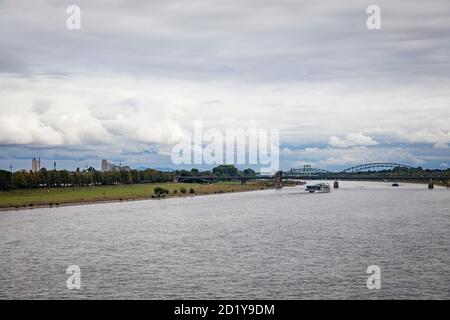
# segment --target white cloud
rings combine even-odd
[[[433,144],[433,148],[436,149],[450,149],[450,147],[447,143],[443,143],[440,142]]]
[[[366,146],[370,146],[378,144],[378,142],[374,140],[370,137],[365,135],[361,132],[357,132],[359,133],[349,133],[342,139],[338,137],[334,136],[330,137],[328,144],[333,147],[342,148],[355,147]]]
[[[13,115],[6,115],[0,116],[0,144],[25,144],[52,145],[57,145],[62,144],[63,139],[61,134],[53,128],[39,121],[39,119],[35,114],[18,112]]]
[[[360,154],[367,153],[374,159],[379,155],[366,151],[373,145],[385,146],[383,141],[415,143],[422,142],[424,135],[413,134],[432,121],[435,132],[446,132],[448,124],[443,119],[449,117],[449,110],[444,107],[448,98],[439,90],[435,92],[434,102],[437,106],[428,108],[428,117],[413,117],[408,121],[404,121],[406,111],[419,112],[422,107],[422,101],[428,97],[432,88],[420,89],[415,87],[406,92],[384,88],[372,91],[362,87],[350,93],[345,86],[331,82],[326,85],[326,92],[321,89],[324,84],[285,83],[281,89],[278,84],[245,84],[229,81],[207,83],[153,78],[138,79],[123,76],[83,77],[66,77],[54,79],[43,76],[28,78],[2,75],[0,79],[2,90],[0,101],[1,118],[0,143],[7,144],[57,146],[63,148],[79,146],[88,151],[79,151],[75,156],[91,155],[97,149],[99,158],[109,153],[111,157],[130,152],[134,154],[150,150],[167,150],[176,141],[172,138],[180,136],[183,129],[190,130],[195,119],[202,119],[206,129],[211,128],[223,130],[230,128],[274,128],[280,130],[281,143],[289,149],[289,144],[322,145],[327,142],[332,149],[354,150],[359,149]],[[325,164],[372,161],[359,157],[352,161],[354,156],[331,155],[327,153],[317,153],[313,161],[323,160]],[[412,95],[414,99],[400,103],[398,95]],[[378,141],[362,132],[374,133],[384,140]],[[443,135],[438,134],[435,143],[443,140]],[[428,135],[427,139],[433,140],[433,135]],[[389,103],[394,100],[395,108]]]
[[[287,153],[282,152],[281,154],[286,158],[292,160],[292,167],[301,167],[305,164],[311,164],[315,167],[319,168],[340,167],[341,169],[347,167],[366,163],[379,162],[390,162],[408,164],[414,166],[419,166],[425,163],[424,159],[415,155],[408,151],[401,148],[395,148],[383,147],[379,147],[375,149],[366,148],[368,149],[352,148],[348,149],[327,147],[323,148],[306,148],[299,150],[291,150]]]

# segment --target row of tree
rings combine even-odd
[[[236,176],[240,175],[247,176],[254,176],[257,174],[251,169],[246,169],[241,172],[237,168],[232,165],[221,165],[210,171],[200,171],[194,168],[190,171],[184,170],[172,172],[164,172],[152,169],[140,170],[118,171],[102,172],[91,168],[84,170],[69,171],[65,170],[47,170],[44,168],[37,172],[27,171],[19,171],[12,173],[8,171],[0,170],[0,190],[7,190],[46,187],[63,187],[82,186],[105,185],[123,184],[146,183],[156,183],[173,181],[176,176],[215,176],[219,177],[228,176]]]
[[[79,170],[72,172],[65,170],[58,171],[54,170],[49,171],[44,168],[37,172],[20,171],[12,173],[7,171],[0,170],[0,190],[6,190],[45,187],[78,186],[106,185],[123,184],[162,182],[168,182],[173,180],[173,174],[162,172],[157,170],[149,169],[141,171],[136,170],[103,172],[91,168],[81,171]]]
[[[197,176],[210,177],[212,176],[217,177],[244,176],[248,177],[252,177],[256,176],[256,172],[250,168],[245,169],[241,171],[233,165],[219,165],[211,170],[204,171],[200,171],[196,168],[189,170],[191,171],[185,170],[178,170],[173,173],[177,176]]]

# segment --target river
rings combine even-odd
[[[429,191],[425,185],[402,184],[397,188],[382,182],[344,182],[339,189],[325,194],[304,194],[303,187],[181,198],[0,212],[0,299],[29,298],[52,299],[60,298],[157,299],[420,299],[450,299],[450,190],[438,187]],[[75,264],[81,269],[81,290],[66,289],[66,268]],[[365,284],[369,275],[365,272],[371,264],[381,269],[381,289],[369,290]]]

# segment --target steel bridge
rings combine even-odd
[[[351,173],[362,172],[375,171],[389,169],[399,168],[414,169],[414,167],[407,165],[395,163],[367,163],[369,164],[364,164],[355,166],[342,170],[341,173]]]
[[[399,168],[414,169],[414,167],[408,165],[396,163],[378,162],[380,163],[368,163],[350,167],[338,172],[332,172],[327,170],[316,168],[306,165],[302,168],[293,168],[288,171],[282,172],[286,176],[312,176],[325,175],[339,173],[348,173],[367,172],[385,170],[391,170],[395,168]]]
[[[308,165],[298,169],[294,168],[288,171],[283,172],[283,178],[287,179],[310,180],[318,179],[341,180],[406,180],[427,181],[431,179],[444,180],[448,180],[449,178],[446,174],[441,172],[429,173],[412,171],[408,172],[409,168],[410,169],[417,169],[413,167],[405,164],[384,162],[379,162],[375,163],[370,163],[353,166],[337,172],[333,172],[322,169],[313,168]],[[391,171],[396,168],[401,168],[408,169],[403,172],[393,172]],[[390,170],[386,172],[382,172],[385,170]]]
[[[383,170],[391,170],[395,168],[415,169],[414,167],[404,164],[384,162],[370,163],[353,166],[338,172],[332,172],[327,170],[316,168],[306,165],[302,168],[293,168],[288,171],[281,172],[281,179],[292,180],[311,180],[315,179],[344,180],[381,180],[385,179],[392,180],[418,180],[440,179],[449,180],[448,176],[442,173],[428,174],[424,172],[404,172],[391,174],[393,172],[379,172]],[[183,182],[213,183],[219,181],[239,181],[243,184],[250,180],[275,180],[275,175],[269,175],[243,176],[240,175],[236,176],[177,176],[174,181]]]
[[[303,175],[305,176],[310,175],[314,175],[330,173],[331,172],[323,169],[313,168],[304,168],[300,169],[292,168],[292,169],[286,172],[284,172],[282,173],[286,176],[288,176],[293,175],[291,176],[299,175]]]

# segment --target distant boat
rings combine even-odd
[[[393,183],[392,185],[393,187],[397,187],[400,185],[397,183]]]
[[[316,192],[321,193],[326,193],[331,192],[331,189],[329,184],[327,183],[319,183],[317,184],[311,185],[307,185],[306,187],[306,191],[312,193]]]

